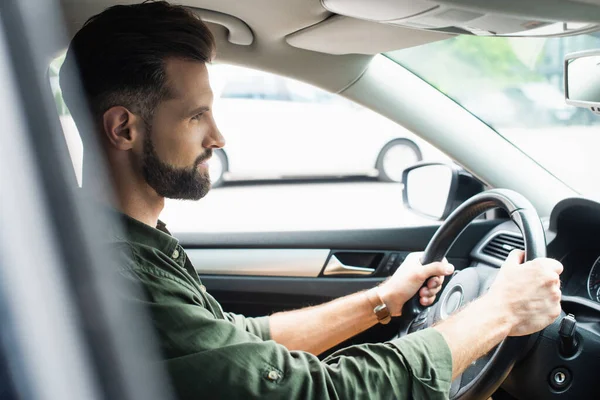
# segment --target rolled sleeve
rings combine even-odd
[[[248,332],[255,335],[264,340],[271,340],[270,325],[268,316],[262,317],[246,317],[242,315],[238,314],[225,312],[224,314],[225,318],[239,328]]]
[[[450,388],[452,380],[452,357],[451,352],[443,336],[436,329],[426,329],[390,342],[391,344],[395,346],[402,355],[405,361],[405,365],[410,374],[413,398],[444,399],[448,398]]]

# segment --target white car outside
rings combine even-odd
[[[213,109],[217,125],[227,141],[222,153],[217,151],[210,162],[213,185],[217,186],[222,180],[344,176],[365,175],[378,177],[382,180],[399,182],[406,167],[424,159],[434,158],[448,160],[443,154],[404,128],[374,112],[338,96],[297,81],[262,72],[234,66],[214,65],[209,70],[215,98]]]

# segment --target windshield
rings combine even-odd
[[[591,197],[600,198],[600,159],[597,155],[600,148],[600,117],[585,109],[566,105],[563,94],[563,62],[565,55],[572,52],[600,48],[600,33],[560,38],[506,38],[462,36],[417,47],[390,52],[386,55],[410,70],[453,99],[528,154],[552,173],[580,193]]]

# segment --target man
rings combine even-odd
[[[418,292],[423,306],[432,304],[444,278],[454,270],[446,261],[422,266],[416,253],[410,256],[391,278],[376,288],[315,307],[258,318],[249,318],[223,312],[219,304],[206,291],[184,251],[158,219],[166,198],[201,199],[211,186],[206,165],[213,151],[226,143],[216,126],[211,109],[213,98],[206,66],[215,52],[213,37],[204,24],[186,9],[160,2],[113,7],[90,19],[72,40],[60,77],[65,99],[77,122],[85,115],[73,101],[68,78],[78,65],[84,92],[90,103],[95,131],[82,133],[84,144],[98,134],[116,196],[113,207],[121,212],[128,235],[114,238],[127,257],[120,269],[122,276],[141,285],[144,295],[133,300],[149,309],[159,338],[164,362],[179,398],[377,398],[447,398],[451,380],[507,336],[527,335],[545,327],[560,314],[559,276],[563,267],[554,260],[543,259],[521,265],[523,253],[512,253],[488,293],[438,326],[386,343],[355,346],[342,350],[321,361],[315,356],[378,323],[374,308],[385,303],[392,316],[400,316],[403,304]],[[84,161],[83,187],[88,194],[102,197],[102,189]]]

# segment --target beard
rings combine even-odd
[[[142,163],[142,169],[143,175],[146,181],[160,196],[171,199],[192,200],[198,200],[204,197],[209,191],[211,186],[210,177],[207,171],[199,171],[198,166],[204,161],[211,157],[212,153],[212,149],[207,149],[206,152],[197,158],[191,167],[177,168],[161,161],[156,151],[150,135],[151,131],[148,129],[144,142],[143,149],[144,153]]]

